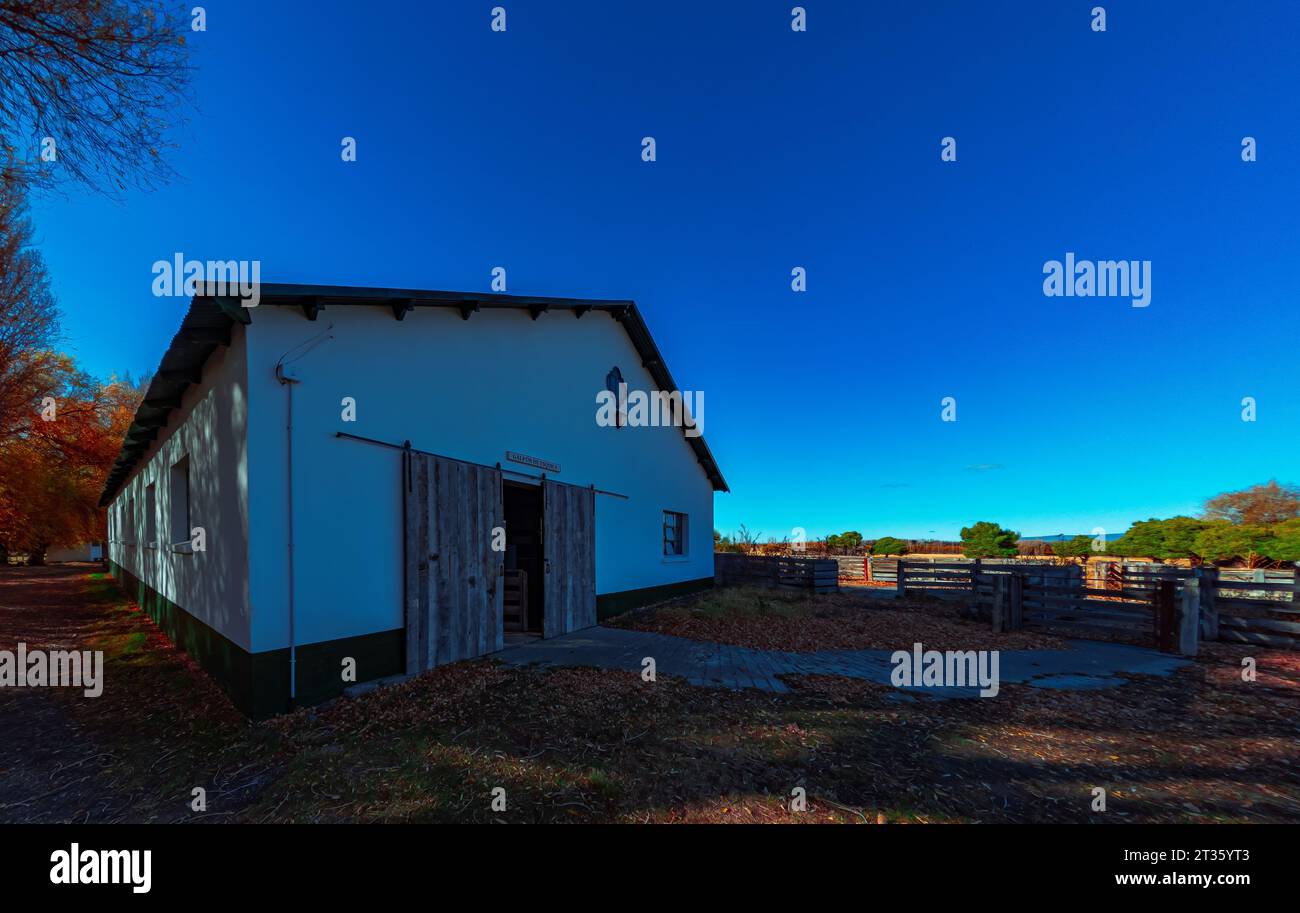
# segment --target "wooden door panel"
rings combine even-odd
[[[547,480],[544,484],[544,506],[545,566],[544,637],[550,637],[591,626],[596,623],[595,593],[595,535],[594,490]]]
[[[500,470],[425,454],[407,453],[404,479],[407,670],[411,673],[500,650],[503,645],[501,621],[503,554],[491,550],[492,529],[503,524]]]

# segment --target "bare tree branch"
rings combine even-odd
[[[186,41],[189,19],[183,7],[164,10],[118,0],[0,0],[0,169],[34,186],[48,188],[68,180],[113,196],[129,187],[151,187],[166,182],[174,174],[162,155],[170,145],[163,135],[188,97],[190,73]]]

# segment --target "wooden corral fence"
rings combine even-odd
[[[930,595],[967,599],[976,591],[976,584],[989,576],[1015,572],[1023,574],[1031,585],[1076,585],[1066,581],[1079,581],[1080,567],[1072,565],[1063,566],[1034,561],[1019,561],[1015,559],[970,559],[954,561],[895,559],[892,568],[882,564],[878,575],[877,566],[873,563],[873,578],[879,580],[892,579],[901,591],[924,591]]]
[[[1074,575],[1050,572],[1046,569],[983,570],[973,578],[975,612],[999,631],[1030,627],[1049,627],[1085,637],[1100,633],[1123,634],[1136,641],[1147,641],[1167,652],[1195,655],[1199,641],[1243,642],[1285,649],[1300,649],[1300,579],[1295,571],[1276,572],[1149,565],[1137,570],[1126,569],[1120,590],[1085,585],[1076,568],[1067,566],[1054,571],[1074,571]]]
[[[1154,638],[1153,602],[1150,593],[1126,595],[1108,589],[1086,586],[1078,566],[1035,569],[1032,573],[1021,569],[982,573],[976,585],[975,600],[979,616],[990,620],[995,631],[1029,628],[1055,628],[1084,637],[1102,634],[1120,634],[1139,641]]]
[[[896,564],[895,578],[896,586],[903,594],[910,590],[923,590],[936,595],[965,591],[969,593],[973,590],[973,582],[979,573],[979,566],[974,562],[924,562],[900,560]]]
[[[959,565],[970,563],[958,557],[939,559],[901,559],[896,557],[880,556],[866,556],[867,577],[869,581],[887,583],[896,583],[900,561],[906,561],[908,565],[918,568],[928,568],[936,564],[949,565]]]
[[[1285,649],[1300,649],[1300,572],[1293,570],[1182,568],[1149,565],[1140,571],[1125,567],[1124,591],[1136,595],[1147,595],[1162,582],[1169,582],[1180,595],[1192,580],[1201,588],[1201,635],[1203,639],[1250,643]]]
[[[870,580],[882,582],[896,582],[899,562],[898,558],[874,557],[868,557],[868,575]]]
[[[868,578],[868,571],[867,567],[869,559],[865,556],[840,556],[833,559],[838,564],[838,576],[841,581],[857,584],[866,582]]]
[[[835,592],[838,588],[838,563],[833,559],[751,556],[719,552],[714,555],[715,585],[748,585],[772,588],[806,589],[816,593]]]

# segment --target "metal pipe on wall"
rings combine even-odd
[[[287,396],[286,433],[286,508],[287,594],[288,634],[290,654],[290,705],[296,700],[296,625],[294,547],[293,452],[293,404],[292,391],[293,385],[301,383],[300,379],[288,376],[284,370],[287,365],[304,356],[321,343],[332,338],[333,325],[329,324],[324,330],[285,353],[276,363],[274,373],[279,383],[285,387]],[[297,352],[292,360],[288,357]]]
[[[292,444],[293,400],[292,395],[293,385],[301,382],[285,375],[282,363],[278,363],[275,368],[277,380],[286,388],[287,400],[286,439],[286,519],[287,541],[287,594],[288,628],[290,656],[290,702],[296,701],[296,642],[295,619],[293,494],[293,453]]]

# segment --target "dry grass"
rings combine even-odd
[[[93,636],[119,646],[107,659],[109,685],[102,698],[87,701],[64,692],[0,693],[0,821],[372,821],[779,822],[1300,821],[1300,662],[1294,654],[1217,644],[1201,661],[1167,679],[1145,678],[1109,691],[1063,692],[1005,685],[996,700],[902,700],[888,687],[837,677],[796,678],[789,695],[698,688],[666,677],[649,684],[634,673],[585,669],[522,670],[483,661],[446,666],[401,685],[257,725],[244,722],[205,675],[160,636],[150,621],[98,582],[45,576],[11,589],[0,576],[0,643],[12,642],[19,623],[30,645],[47,635],[66,643]],[[799,619],[803,611],[784,602],[762,617]],[[1108,813],[1091,812],[1092,788],[1108,790]],[[1242,681],[1240,662],[1249,655],[1259,664],[1255,682]],[[796,786],[807,791],[808,811],[792,811],[789,800]],[[207,789],[207,812],[190,809],[191,789]],[[496,787],[505,789],[506,811],[490,806]],[[27,633],[38,618],[44,634]]]
[[[918,642],[932,649],[1065,649],[1069,645],[1059,637],[1023,631],[994,635],[987,624],[964,618],[959,604],[921,596],[888,601],[851,593],[812,595],[797,591],[739,587],[724,587],[614,618],[609,625],[754,648],[808,652],[824,650],[905,649]]]

